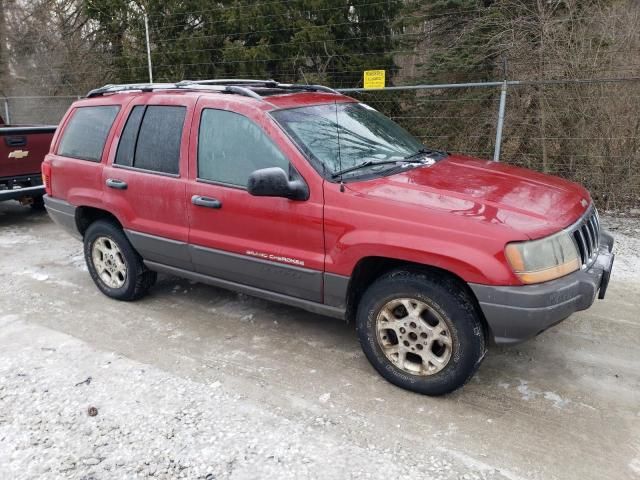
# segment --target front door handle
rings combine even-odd
[[[191,200],[194,205],[210,208],[216,209],[220,209],[222,205],[220,201],[214,198],[200,196],[198,195],[194,195]]]
[[[117,179],[108,178],[106,181],[106,185],[111,188],[123,190],[127,189],[127,183],[121,180]]]

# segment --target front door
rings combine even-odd
[[[191,168],[187,192],[190,226],[189,238],[191,257],[197,272],[225,280],[315,302],[322,302],[322,275],[324,268],[324,246],[322,224],[323,211],[321,182],[314,178],[317,184],[306,180],[310,190],[310,198],[305,202],[273,197],[254,197],[248,193],[246,187],[249,176],[254,170],[270,167],[279,167],[293,175],[301,174],[290,161],[294,150],[270,119],[261,111],[236,113],[218,107],[215,99],[201,99],[196,110],[192,131]]]

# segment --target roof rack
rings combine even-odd
[[[135,91],[150,92],[155,90],[172,89],[204,90],[242,95],[263,101],[263,97],[260,92],[265,93],[281,90],[288,91],[317,91],[338,94],[338,92],[328,87],[319,85],[291,84],[285,84],[279,83],[274,80],[234,79],[213,79],[211,80],[185,80],[175,83],[150,83],[128,84],[109,84],[91,91],[87,94],[87,98],[95,97],[110,93],[129,91]]]
[[[210,86],[194,84],[190,82],[179,82],[177,83],[154,83],[132,84],[111,84],[92,90],[87,94],[87,98],[101,96],[109,93],[113,93],[131,91],[136,91],[149,92],[157,90],[179,89],[202,90],[215,91],[223,93],[234,93],[262,100],[262,97],[248,89],[239,86],[231,85]]]
[[[141,84],[108,84],[96,89],[89,91],[86,97],[90,98],[103,95],[107,93],[112,93],[124,91],[133,91],[137,90],[142,91],[150,91],[161,88],[170,88],[170,84],[158,84],[145,83]]]
[[[184,80],[178,83],[186,83],[202,85],[230,85],[243,86],[249,88],[259,88],[290,90],[320,91],[324,92],[337,94],[337,91],[328,87],[322,85],[308,84],[288,84],[280,83],[272,79],[268,80],[246,79],[213,79],[209,80],[198,80],[194,81],[188,80]]]
[[[189,80],[185,79],[178,83],[184,83],[206,85],[252,85],[261,86],[269,84],[275,85],[278,83],[272,79],[268,80],[250,79],[216,79],[194,80]]]

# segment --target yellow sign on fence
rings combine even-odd
[[[385,88],[385,70],[370,70],[368,71],[364,71],[364,89],[374,89]]]

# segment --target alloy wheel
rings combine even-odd
[[[127,273],[127,266],[122,253],[118,245],[110,237],[100,236],[94,242],[92,247],[91,258],[95,269],[99,277],[108,287],[116,289],[122,287],[126,281]]]
[[[426,376],[436,374],[445,368],[451,357],[453,344],[449,327],[440,313],[423,301],[413,298],[398,298],[387,302],[380,310],[376,319],[377,342],[388,360],[405,372],[414,375]]]

